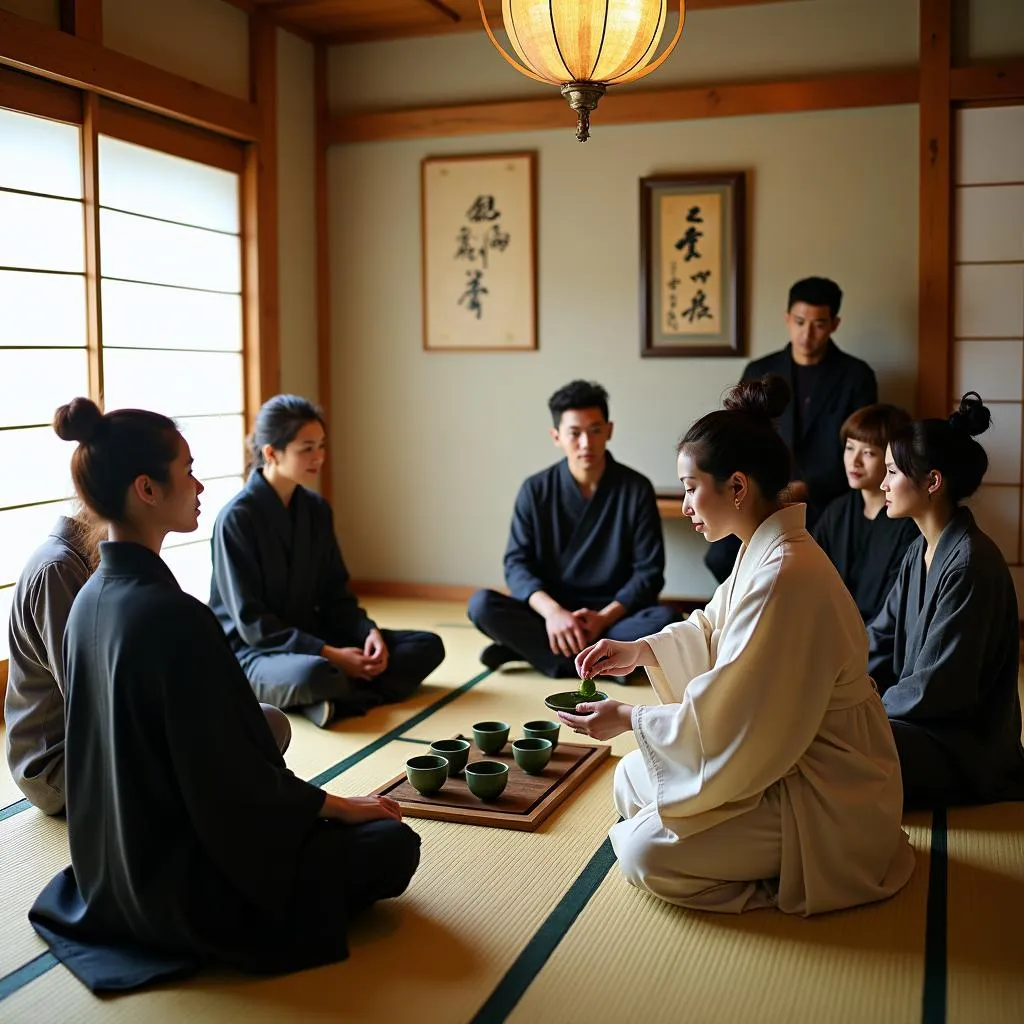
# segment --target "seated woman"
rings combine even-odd
[[[97,528],[83,511],[73,518],[60,516],[44,543],[30,557],[14,588],[9,629],[9,672],[4,707],[7,741],[7,757],[12,777],[27,799],[42,811],[55,816],[64,810],[65,684],[62,657],[64,631],[73,600],[95,567],[100,539],[105,535],[105,527]]]
[[[216,522],[213,539],[213,575],[210,604],[258,697],[281,708],[298,710],[317,725],[325,728],[335,717],[364,713],[370,707],[407,698],[444,659],[443,642],[430,632],[380,630],[359,605],[347,585],[349,576],[336,539],[330,504],[305,485],[315,483],[325,457],[325,430],[321,412],[304,398],[278,394],[260,408],[250,443],[254,466],[244,489],[224,506]]]
[[[877,404],[856,410],[841,427],[844,465],[850,490],[830,503],[810,532],[832,561],[854,598],[863,620],[868,623],[879,612],[894,582],[906,550],[920,534],[911,519],[889,519],[885,507],[885,494],[880,488],[885,475],[885,451],[892,438],[912,422],[907,413],[893,405]]]
[[[787,403],[790,388],[778,377],[737,385],[725,398],[725,409],[705,415],[690,428],[679,445],[678,472],[684,488],[683,511],[709,542],[734,535],[743,542],[734,568],[706,608],[652,636],[631,643],[602,640],[578,655],[577,668],[583,678],[645,665],[661,705],[635,707],[613,700],[582,704],[561,719],[585,734],[604,739],[632,729],[640,747],[621,760],[615,775],[615,803],[623,819],[609,833],[622,870],[631,883],[675,904],[720,912],[738,912],[768,906],[804,915],[885,899],[902,887],[913,873],[914,857],[901,827],[902,793],[895,746],[880,700],[867,673],[867,638],[854,602],[828,560],[805,529],[805,505],[784,505],[780,494],[791,477],[789,452],[771,425]]]
[[[887,474],[883,484],[890,518],[913,518],[922,535],[909,549],[880,615],[869,625],[870,669],[890,718],[900,758],[907,808],[922,808],[1024,799],[1024,750],[1021,745],[1021,710],[1018,690],[1019,616],[1013,581],[1002,554],[960,502],[978,490],[988,466],[987,454],[974,437],[988,428],[991,415],[976,393],[970,392],[950,418],[922,420],[891,442],[886,454]]]
[[[71,462],[75,487],[88,509],[109,525],[110,542],[101,544],[99,566],[75,599],[66,627],[67,735],[66,748],[67,810],[72,865],[52,880],[30,910],[30,921],[58,958],[93,991],[129,988],[213,962],[253,972],[288,971],[345,958],[347,922],[370,903],[402,893],[419,863],[419,836],[402,823],[398,805],[384,798],[331,796],[289,772],[247,682],[211,610],[182,591],[159,554],[166,533],[196,530],[202,486],[192,475],[190,450],[170,419],[151,412],[121,409],[104,416],[90,400],[80,398],[56,411],[55,429],[62,438],[80,442]]]
[[[31,555],[14,589],[9,630],[9,674],[4,706],[8,763],[13,779],[30,802],[49,815],[61,814],[65,803],[65,687],[62,646],[67,619],[74,599],[98,563],[98,543],[106,537],[106,523],[96,524],[84,509],[73,518],[60,516],[46,541]],[[261,705],[281,753],[287,751],[292,729],[286,716],[271,705]]]

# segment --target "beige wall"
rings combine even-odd
[[[960,0],[954,9],[956,13],[953,38],[953,53],[955,62],[982,61],[1024,55],[1024,1],[1016,0]]]
[[[655,75],[635,88],[655,88],[678,83],[740,80],[782,74],[799,74],[915,64],[918,55],[917,0],[798,0],[761,6],[690,11],[679,46]],[[333,49],[331,99],[334,109],[377,109],[516,97],[544,97],[551,92],[505,65],[483,32],[337,48]],[[675,17],[666,27],[667,39],[675,32]],[[503,30],[498,36],[510,53]]]
[[[60,7],[59,0],[0,0],[0,9],[34,20],[53,27],[60,27]]]
[[[839,343],[877,367],[884,398],[911,403],[916,369],[917,237],[917,109],[898,108],[612,127],[595,118],[592,142],[580,147],[567,123],[566,130],[335,147],[330,158],[330,231],[333,285],[336,516],[351,569],[358,577],[476,585],[501,583],[501,559],[514,492],[524,476],[554,460],[544,401],[557,386],[578,375],[598,379],[611,391],[616,455],[664,486],[674,481],[674,443],[692,419],[713,407],[742,370],[744,359],[640,359],[638,352],[638,181],[643,175],[671,171],[744,169],[750,174],[750,355],[761,355],[786,343],[781,321],[787,287],[798,277],[816,272],[836,277],[847,294]],[[521,150],[538,152],[539,352],[528,354],[426,354],[421,350],[419,164],[424,155]],[[420,102],[431,76],[443,81],[443,99],[455,101],[505,93],[506,70],[483,36],[344,47],[333,53],[333,94],[356,106],[394,100],[395,66],[411,85],[408,103]],[[850,3],[817,0],[762,8],[744,45],[757,50],[759,75],[806,71],[807,49],[792,43],[804,17],[825,18],[818,30],[830,47],[854,28]],[[665,526],[669,555],[668,594],[701,596],[713,585],[701,562],[704,542],[680,522]],[[737,11],[706,12],[703,79],[737,74],[735,49],[711,19],[736,26]],[[877,60],[862,48],[858,63],[913,60],[913,40],[901,2],[877,5],[877,12],[899,8],[897,47],[887,31],[856,37],[861,48],[877,40]],[[488,60],[457,60],[479,47]],[[363,76],[356,96],[351,65]]]
[[[241,10],[219,0],[175,0],[171,3],[148,0],[103,0],[103,45],[205,85],[242,98],[249,98],[248,60],[248,16]]]

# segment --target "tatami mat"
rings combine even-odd
[[[0,977],[21,966],[47,948],[30,927],[26,915],[36,897],[50,879],[70,862],[65,819],[49,817],[32,808],[0,823]],[[5,1007],[0,1002],[0,1020],[4,1019]]]
[[[928,866],[928,828],[918,824],[911,829],[919,867],[908,887],[889,902],[804,920],[768,910],[733,916],[693,913],[631,888],[614,869],[508,1019],[514,1024],[545,1020],[576,1024],[592,1021],[642,1021],[646,1024],[675,1024],[686,1021],[708,1024],[820,1022],[829,1021],[900,1024],[920,1019]]]
[[[350,961],[272,980],[209,972],[179,985],[112,999],[96,999],[46,953],[24,916],[41,887],[68,861],[65,824],[30,809],[0,820],[0,1021],[30,1024],[189,1021],[355,1021],[371,1023],[415,1019],[434,1024],[617,1024],[622,1021],[698,1024],[855,1024],[868,1023],[949,1024],[1019,1024],[1024,1018],[1024,804],[949,813],[948,828],[923,816],[908,821],[919,862],[909,887],[887,903],[806,920],[766,910],[736,917],[697,914],[664,904],[626,885],[614,864],[604,837],[615,816],[610,797],[614,760],[606,764],[535,834],[408,819],[423,838],[423,863],[406,895],[376,908],[352,930]],[[542,698],[569,685],[531,672],[485,673],[476,659],[486,640],[467,623],[461,604],[373,600],[368,610],[385,627],[435,629],[445,638],[447,660],[411,701],[321,730],[292,715],[293,741],[286,759],[294,771],[344,795],[368,792],[396,775],[421,741],[467,732],[475,721],[494,717],[509,721],[516,736],[527,719],[550,717]],[[655,699],[648,685],[601,687],[618,699],[644,704]],[[0,773],[0,808],[20,796],[5,773]],[[617,755],[634,747],[631,735],[612,744]]]
[[[265,980],[209,975],[176,986],[110,1000],[96,1000],[61,968],[55,968],[0,1004],[3,1019],[27,1021],[123,1022],[181,1020],[199,1022],[241,1019],[251,1022],[332,1020],[386,1022],[415,1018],[436,1023],[469,1020],[603,840],[614,816],[608,796],[612,766],[605,765],[568,806],[534,834],[409,819],[423,839],[423,861],[410,889],[400,900],[377,908],[352,932],[353,954],[349,961],[287,977]],[[330,789],[358,791],[399,772],[409,749],[394,742],[330,785]]]
[[[949,810],[947,830],[948,864],[948,1024],[973,1024],[1000,1021],[1024,1023],[1024,804],[1004,804],[987,807]]]

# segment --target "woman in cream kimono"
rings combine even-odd
[[[580,732],[603,740],[632,728],[640,747],[621,761],[615,775],[615,802],[624,820],[611,829],[612,842],[627,880],[675,904],[733,913],[768,906],[804,915],[881,900],[900,890],[913,872],[914,858],[901,824],[902,788],[895,745],[883,707],[867,673],[867,640],[858,608],[829,560],[804,528],[805,506],[780,502],[789,474],[789,453],[771,425],[790,397],[786,382],[774,377],[739,385],[726,397],[725,409],[705,416],[690,428],[679,447],[678,470],[684,489],[683,511],[709,542],[734,534],[744,543],[734,568],[706,608],[652,636],[630,643],[602,640],[579,654],[576,667],[583,678],[645,666],[661,704],[635,707],[613,700],[584,704],[560,718]]]

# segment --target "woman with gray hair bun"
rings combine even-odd
[[[950,418],[918,420],[890,443],[886,453],[886,476],[882,486],[890,519],[912,517],[922,535],[908,550],[883,609],[869,627],[870,671],[882,695],[899,751],[907,809],[1024,800],[1024,749],[1021,744],[1021,708],[1018,690],[1019,616],[1014,584],[1002,552],[961,503],[977,491],[988,468],[987,454],[975,437],[989,428],[992,416],[976,392],[968,392]]]

